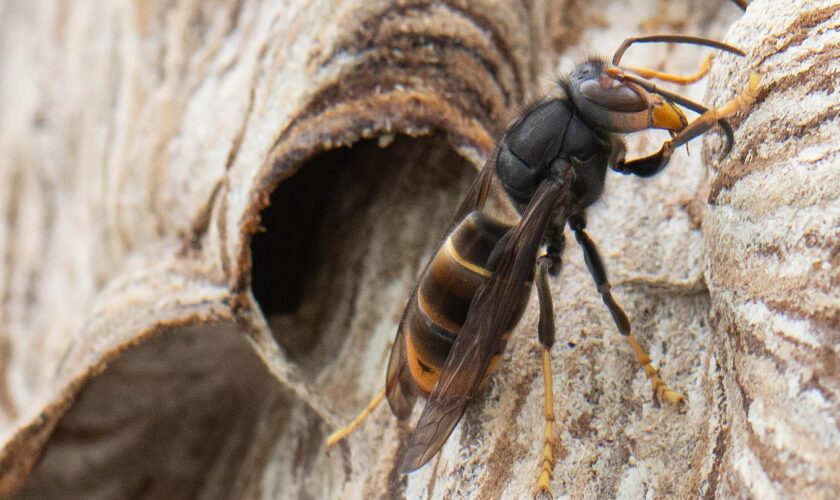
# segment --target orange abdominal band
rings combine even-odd
[[[407,360],[412,377],[414,381],[423,392],[427,393],[431,393],[436,383],[440,373],[429,367],[429,370],[424,369],[419,358],[419,354],[415,348],[410,332],[406,332],[405,342],[407,353]]]

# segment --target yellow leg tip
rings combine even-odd
[[[553,498],[549,490],[550,487],[551,475],[547,470],[543,470],[539,477],[539,478],[536,490],[534,494],[534,498]]]
[[[328,449],[332,448],[335,444],[349,435],[372,413],[385,397],[385,392],[384,390],[377,394],[364,410],[349,424],[346,426],[337,430],[328,436],[326,443],[326,448]]]
[[[554,459],[553,455],[552,444],[546,443],[544,446],[543,455],[543,460],[545,464],[550,466],[554,464]]]
[[[554,422],[554,411],[553,388],[550,351],[544,347],[542,353],[543,371],[545,391],[544,412],[545,421],[542,456],[536,490],[534,494],[534,498],[552,498],[549,489],[555,463],[554,448],[555,441]]]
[[[650,379],[655,395],[660,402],[667,402],[674,405],[681,406],[687,399],[681,394],[671,389],[660,377],[657,376]]]
[[[757,72],[751,72],[749,79],[748,86],[748,91],[751,93],[756,93],[759,88],[762,79],[761,75]]]
[[[684,404],[687,399],[681,394],[669,389],[663,391],[661,399],[670,403],[674,405],[680,406]]]
[[[331,449],[334,445],[345,437],[344,429],[342,429],[330,434],[326,440],[325,444],[327,449]]]

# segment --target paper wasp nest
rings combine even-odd
[[[384,406],[349,440],[326,454],[324,436],[354,416],[381,387],[395,326],[418,272],[437,246],[457,202],[508,121],[583,56],[612,53],[624,37],[654,31],[703,35],[741,46],[747,57],[718,56],[708,81],[684,90],[694,99],[718,106],[745,87],[750,70],[764,74],[755,107],[734,117],[736,147],[723,161],[717,132],[681,151],[662,175],[646,181],[609,174],[605,200],[589,214],[589,230],[602,248],[617,295],[666,379],[689,397],[685,413],[654,405],[648,384],[601,304],[577,250],[569,244],[561,277],[552,282],[559,339],[553,351],[559,448],[552,491],[572,497],[835,497],[839,494],[840,340],[840,188],[837,71],[840,15],[835,1],[754,2],[744,15],[729,1],[369,2],[291,2],[112,3],[0,2],[0,253],[0,319],[0,494],[27,497],[239,497],[292,498],[432,497],[518,498],[530,495],[538,470],[543,417],[535,299],[509,345],[502,367],[430,466],[406,477],[395,471],[405,433]],[[680,74],[696,70],[706,50],[658,45],[631,49],[626,61]],[[631,142],[631,152],[652,151],[667,135],[644,135]]]

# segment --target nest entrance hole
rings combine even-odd
[[[261,223],[265,230],[254,235],[251,243],[253,292],[278,341],[294,359],[302,364],[327,362],[334,356],[344,340],[356,330],[373,330],[380,319],[396,322],[420,267],[437,247],[452,214],[475,174],[475,170],[439,136],[416,138],[397,136],[386,148],[378,140],[362,140],[350,147],[330,150],[308,161],[293,175],[279,184],[270,197],[270,204],[261,214]],[[388,287],[395,287],[396,292],[383,295]]]

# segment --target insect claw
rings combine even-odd
[[[533,497],[534,500],[553,500],[553,496],[547,489],[543,489],[539,488],[534,494]]]

